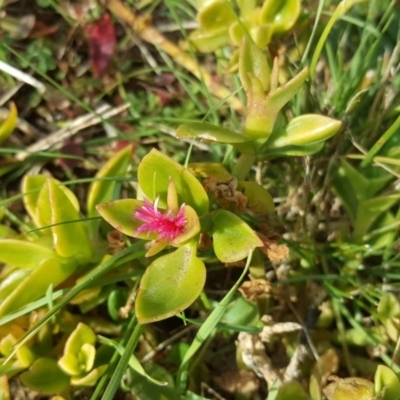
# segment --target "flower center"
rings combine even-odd
[[[187,222],[187,219],[184,213],[184,205],[183,203],[176,215],[170,211],[167,211],[163,213],[159,211],[157,206],[159,198],[157,198],[154,205],[147,200],[145,200],[143,206],[136,209],[134,216],[137,220],[144,222],[137,230],[138,234],[148,231],[148,235],[154,233],[158,236],[157,240],[163,240],[167,239],[171,242],[177,237],[183,234],[185,231],[184,227]]]

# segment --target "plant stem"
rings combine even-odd
[[[255,162],[255,155],[249,154],[241,154],[234,167],[233,166],[232,175],[235,177],[239,180],[244,180],[250,171],[253,166]]]

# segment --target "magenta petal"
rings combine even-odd
[[[168,210],[162,213],[157,208],[158,198],[153,205],[147,200],[145,200],[142,206],[137,208],[134,214],[134,218],[139,221],[144,222],[141,226],[137,228],[137,233],[139,234],[147,231],[149,235],[152,234],[157,234],[157,240],[163,240],[167,239],[171,242],[177,237],[183,234],[185,231],[184,227],[187,222],[187,218],[185,217],[184,210],[185,205],[183,204],[176,215],[169,211]]]

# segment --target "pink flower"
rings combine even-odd
[[[167,241],[170,243],[185,232],[185,226],[187,222],[187,219],[185,215],[185,204],[182,204],[177,213],[170,210],[168,210],[163,213],[158,210],[158,204],[159,198],[157,198],[153,205],[149,200],[144,200],[143,205],[137,208],[134,214],[135,219],[143,222],[143,224],[137,228],[137,234],[147,231],[148,235],[154,233],[158,235],[157,241]]]

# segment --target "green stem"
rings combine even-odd
[[[241,154],[234,167],[233,166],[232,175],[235,177],[239,180],[244,180],[250,171],[253,166],[255,162],[255,155],[251,154]]]

